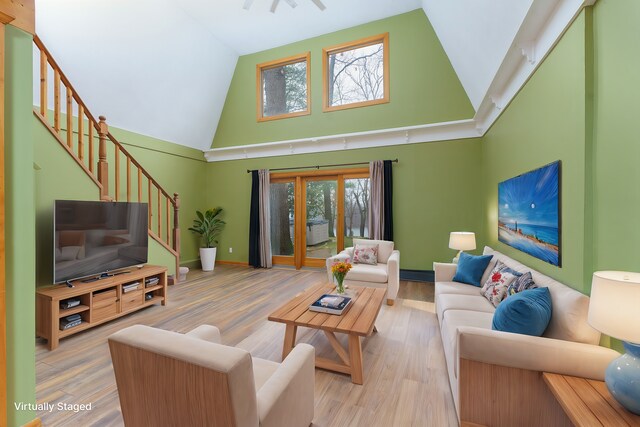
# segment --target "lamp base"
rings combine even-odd
[[[464,251],[460,250],[454,258],[453,257],[452,263],[457,264],[458,264],[459,258],[461,254]]]
[[[616,359],[607,367],[605,375],[605,382],[609,390],[614,397],[621,405],[634,414],[640,415],[640,345],[626,342],[623,343],[626,353]]]

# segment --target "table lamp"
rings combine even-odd
[[[460,255],[463,251],[468,250],[472,250],[476,249],[475,233],[471,232],[451,232],[449,242],[449,248],[459,251],[455,258],[453,259],[453,263],[457,264]]]
[[[633,273],[614,271],[601,271],[593,273],[592,287],[588,315],[588,323],[596,329],[609,336],[622,340],[626,353],[616,359],[607,367],[605,375],[605,382],[610,392],[619,403],[631,412],[640,415],[640,273]]]

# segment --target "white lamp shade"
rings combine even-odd
[[[635,273],[615,271],[602,271],[593,273],[592,288],[588,316],[588,321],[591,326],[605,334],[618,339],[640,345],[640,273]]]
[[[462,251],[467,250],[472,250],[476,249],[475,233],[471,232],[450,232],[449,248]]]

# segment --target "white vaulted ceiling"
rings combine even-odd
[[[298,6],[294,9],[282,0],[275,14],[269,13],[272,0],[255,0],[250,10],[243,9],[243,0],[36,0],[36,18],[37,32],[94,114],[107,116],[110,125],[203,150],[210,147],[233,74],[238,55],[262,50],[413,10],[421,6],[420,0],[323,0],[328,9],[321,11],[309,0],[297,0]]]
[[[235,51],[218,40],[188,15],[176,7],[177,1],[161,0],[36,0],[36,31],[94,115],[105,115],[110,125],[176,143],[202,149],[209,147],[219,119],[238,56]]]
[[[223,108],[238,56],[271,48],[421,8],[425,11],[476,111],[486,110],[488,91],[496,92],[496,75],[502,65],[504,74],[505,55],[512,55],[523,22],[538,10],[547,12],[558,4],[582,0],[323,0],[327,10],[320,11],[311,0],[296,0],[297,8],[291,8],[286,1],[280,1],[275,15],[269,11],[274,0],[254,0],[250,10],[243,9],[244,0],[36,0],[36,20],[37,32],[94,114],[107,116],[110,125],[202,150],[209,149]]]
[[[245,0],[181,0],[179,3],[181,8],[204,26],[221,41],[241,55],[252,53],[283,45],[407,12],[420,8],[422,5],[420,0],[321,0],[326,7],[325,11],[320,11],[311,0],[295,0],[297,7],[291,8],[285,0],[279,1],[275,14],[269,11],[274,0],[254,0],[250,10],[242,9]]]
[[[423,7],[455,70],[473,106],[477,110],[532,4],[534,0],[422,0]]]

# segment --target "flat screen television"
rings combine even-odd
[[[59,283],[74,279],[98,276],[106,272],[146,263],[148,259],[148,205],[143,203],[55,200],[54,209],[54,282]]]

